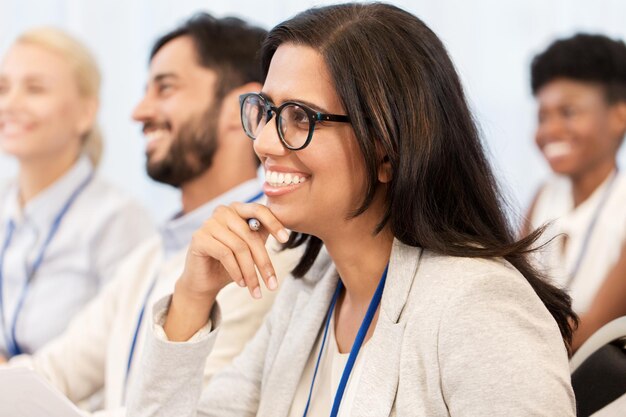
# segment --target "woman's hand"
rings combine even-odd
[[[176,285],[169,312],[163,327],[170,341],[186,341],[206,324],[216,297],[220,290],[232,281],[243,287],[247,287],[253,298],[261,298],[262,294],[256,268],[268,289],[275,290],[277,285],[274,269],[265,246],[268,235],[272,234],[279,242],[286,242],[289,236],[288,232],[267,207],[259,204],[235,203],[229,206],[219,206],[214,212],[213,217],[206,221],[201,228],[194,233],[187,255],[184,270]],[[261,226],[260,231],[252,231],[246,222],[250,217],[260,220]]]

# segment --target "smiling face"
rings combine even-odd
[[[146,152],[148,173],[153,179],[175,186],[179,186],[201,174],[210,166],[217,147],[217,126],[219,111],[219,104],[215,99],[217,72],[200,65],[193,40],[188,36],[181,36],[166,43],[155,55],[151,61],[149,80],[145,95],[133,112],[133,118],[143,124],[143,131],[147,139]]]
[[[361,205],[365,190],[365,166],[352,126],[348,123],[324,122],[317,123],[310,144],[302,150],[290,151],[280,143],[274,118],[265,125],[254,143],[255,150],[264,165],[266,176],[264,190],[268,198],[268,205],[280,221],[290,229],[324,238],[346,224],[348,216]],[[330,74],[320,54],[310,47],[284,44],[277,49],[272,59],[262,93],[277,106],[287,101],[294,101],[306,104],[317,111],[341,115],[347,114],[332,84]],[[352,220],[359,221],[367,217],[367,213]]]
[[[608,104],[605,91],[602,86],[566,79],[556,79],[543,86],[536,95],[539,106],[538,126],[536,133],[536,143],[554,172],[572,177],[580,177],[600,166],[614,162],[623,136],[623,122],[615,106]]]
[[[81,150],[81,138],[93,125],[95,113],[89,109],[93,104],[79,93],[76,76],[70,64],[59,55],[40,46],[27,43],[17,43],[9,49],[0,67],[0,146],[2,150],[16,157],[21,161],[35,160],[44,158],[75,158]]]

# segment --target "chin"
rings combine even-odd
[[[27,149],[23,149],[23,147],[20,147],[19,144],[12,141],[0,140],[0,151],[11,157],[19,159],[27,159],[32,156],[33,152],[29,152]]]
[[[305,233],[309,234],[303,220],[301,212],[300,213],[291,205],[272,203],[272,199],[268,198],[267,206],[282,225],[289,230],[300,233]]]
[[[555,174],[565,176],[571,177],[576,175],[579,170],[572,166],[572,164],[568,162],[550,162],[551,169]]]

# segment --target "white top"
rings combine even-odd
[[[532,228],[536,228],[548,222],[553,222],[548,228],[542,239],[542,243],[555,238],[536,254],[540,269],[544,270],[560,287],[566,287],[570,280],[568,291],[573,300],[573,308],[579,315],[587,311],[606,276],[618,260],[622,246],[626,241],[626,177],[620,172],[612,182],[613,173],[595,190],[589,198],[574,209],[571,181],[564,177],[555,177],[548,181],[540,192],[530,219]],[[576,276],[572,277],[572,273],[579,258],[581,258],[580,267]],[[591,229],[587,248],[583,250],[585,237]],[[597,220],[594,227],[590,226],[597,212]]]
[[[335,313],[333,310],[326,342],[321,358],[312,394],[307,417],[324,416],[330,415],[336,392],[349,357],[349,353],[340,353],[337,346],[334,327],[335,319]],[[312,380],[323,338],[324,328],[322,328],[315,345],[309,357],[297,388],[288,417],[302,417],[309,395]],[[356,391],[354,387],[357,386],[362,373],[362,366],[363,358],[367,353],[367,342],[360,349],[345,390],[338,413],[338,417],[350,415]]]
[[[4,313],[4,323],[0,323],[0,354],[7,356],[7,343],[3,333],[11,329],[15,322],[15,335],[22,352],[33,352],[64,330],[70,320],[88,300],[95,296],[104,282],[111,278],[120,260],[138,244],[155,232],[147,212],[130,198],[97,177],[93,178],[77,197],[63,218],[57,232],[49,243],[42,262],[24,293],[28,272],[39,255],[55,219],[72,195],[94,171],[88,158],[82,156],[73,167],[58,180],[34,198],[22,210],[18,198],[18,188],[15,182],[0,190],[0,243],[6,242],[10,222],[14,223],[14,230],[5,254],[2,269],[2,299],[0,305]],[[16,307],[24,295],[23,307],[16,316]]]

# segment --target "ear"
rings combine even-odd
[[[390,159],[388,155],[384,155],[381,159],[378,169],[377,178],[380,183],[388,183],[392,180],[393,174]]]
[[[626,133],[626,101],[622,101],[612,105],[611,112],[610,125],[609,127],[613,135],[620,138],[620,144],[622,139]]]
[[[246,93],[253,92],[259,92],[263,86],[257,82],[250,82],[235,88],[228,92],[223,99],[221,106],[220,117],[220,124],[225,132],[233,130],[241,130],[243,135],[243,130],[241,126],[239,96]]]
[[[88,133],[92,129],[96,123],[97,114],[99,107],[99,103],[98,99],[94,98],[85,98],[83,100],[80,117],[79,117],[77,125],[77,130],[78,134],[82,137]]]

